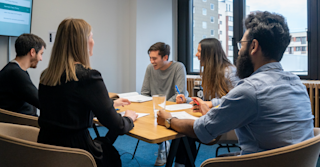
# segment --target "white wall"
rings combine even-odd
[[[93,27],[93,37],[95,41],[94,54],[90,59],[92,68],[96,69],[100,71],[107,87],[110,92],[123,92],[136,91],[140,92],[146,67],[149,63],[149,58],[147,54],[148,48],[154,43],[160,41],[166,42],[171,46],[177,40],[173,38],[173,33],[176,29],[174,24],[175,16],[172,11],[176,11],[175,6],[176,0],[94,0],[90,1],[84,0],[34,0],[31,32],[43,38],[47,44],[47,48],[43,55],[43,61],[39,63],[37,69],[29,69],[28,71],[34,84],[38,86],[40,73],[47,67],[49,60],[52,46],[49,42],[49,31],[55,31],[62,20],[69,17],[76,18],[81,18],[87,21]],[[0,69],[6,64],[7,58],[7,37],[0,37]],[[14,42],[16,38],[12,40],[12,57],[15,57],[14,46]],[[175,48],[170,51],[175,54]]]
[[[138,0],[137,7],[137,25],[136,42],[137,46],[136,55],[136,90],[140,93],[143,81],[146,68],[150,63],[149,56],[147,53],[148,50],[151,45],[157,42],[163,42],[171,46],[171,52],[172,52],[173,36],[173,12],[172,7],[173,5],[172,0]],[[172,54],[171,54],[168,60],[172,60]]]

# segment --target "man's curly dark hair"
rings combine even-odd
[[[284,17],[278,14],[265,11],[266,12],[258,12],[252,13],[246,18],[245,22],[245,26],[247,30],[249,30],[248,36],[248,40],[252,40],[254,39],[258,40],[260,46],[264,55],[267,59],[271,59],[275,60],[279,62],[282,58],[285,51],[290,42],[291,37],[287,23]]]

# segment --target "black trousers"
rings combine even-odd
[[[184,141],[183,143],[182,139],[179,143],[179,144],[177,152],[175,161],[176,163],[185,164],[185,167],[191,167],[191,164],[189,158],[188,158],[186,149],[184,145]],[[196,149],[196,145],[195,143],[196,139],[188,137],[187,136],[188,141],[194,160],[196,159],[197,150]]]

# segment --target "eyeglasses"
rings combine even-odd
[[[248,40],[250,41],[238,41],[237,44],[238,50],[240,50],[242,46],[241,45],[242,42],[251,42],[253,40]]]

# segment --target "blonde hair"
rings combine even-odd
[[[76,19],[70,18],[62,21],[59,26],[57,31],[55,41],[52,50],[48,68],[44,70],[40,78],[40,83],[44,85],[52,86],[61,85],[60,79],[65,70],[66,76],[66,82],[71,81],[78,81],[76,74],[75,67],[75,63],[79,62],[86,68],[90,68],[88,45],[88,41],[91,31],[91,26],[87,22],[82,19]]]

